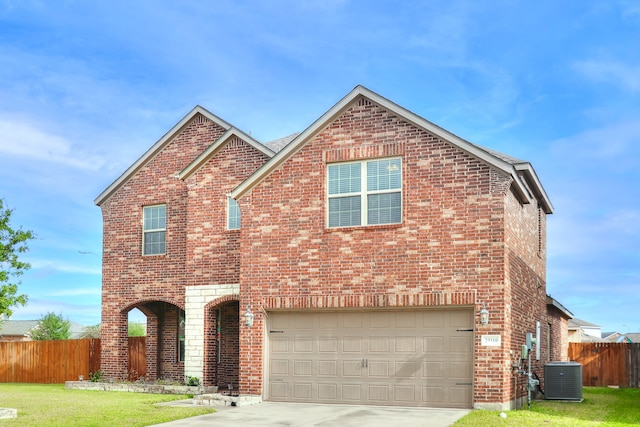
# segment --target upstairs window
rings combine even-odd
[[[387,159],[344,163],[328,165],[328,227],[344,227],[366,225],[391,224],[398,224],[402,222],[402,181],[401,158],[391,158]]]
[[[236,200],[228,196],[227,213],[227,230],[236,230],[240,229],[240,211],[239,206]]]
[[[154,206],[148,206],[143,208],[143,255],[161,255],[166,253],[166,205],[156,205]]]

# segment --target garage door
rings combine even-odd
[[[267,324],[267,369],[265,382],[267,400],[278,401],[466,408],[472,408],[473,358],[473,310],[442,310],[330,312],[270,312]]]

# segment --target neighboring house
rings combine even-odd
[[[509,409],[525,398],[524,377],[515,373],[526,334],[539,332],[540,360],[533,367],[541,377],[546,360],[567,360],[567,309],[546,294],[546,218],[553,208],[531,164],[466,141],[359,85],[303,132],[264,145],[198,105],[94,200],[103,213],[102,368],[111,379],[127,379],[127,314],[136,307],[147,316],[147,379],[196,377],[255,401],[332,402],[359,404]],[[490,317],[484,325],[479,314],[484,306]]]
[[[568,321],[568,342],[599,342],[604,341],[601,330],[601,326],[576,318],[573,318]]]
[[[38,320],[4,320],[0,322],[0,341],[32,341],[30,334],[30,332],[38,326],[39,322]],[[79,339],[85,337],[84,326],[74,322],[70,322],[71,326],[70,331],[70,339]]]
[[[623,343],[640,343],[640,333],[630,333],[622,334],[615,332],[617,333],[606,336],[606,341],[610,342]]]
[[[635,343],[640,343],[640,333],[626,333],[624,336],[626,342]]]
[[[623,336],[621,333],[617,332],[603,332],[602,335],[602,339],[606,342],[616,342]]]
[[[36,320],[3,320],[0,324],[0,341],[31,341],[30,332],[37,327],[39,322]]]

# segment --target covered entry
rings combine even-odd
[[[269,312],[266,325],[267,349],[265,396],[267,400],[278,401],[437,407],[472,408],[474,318],[472,309],[444,310],[405,310]]]

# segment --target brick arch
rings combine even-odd
[[[141,299],[127,305],[123,307],[120,311],[122,313],[127,313],[133,309],[138,307],[138,306],[146,304],[146,303],[161,302],[167,303],[175,306],[184,311],[185,309],[184,305],[167,298],[155,298],[153,299]]]
[[[206,313],[209,310],[215,309],[224,304],[233,301],[240,301],[240,294],[230,294],[223,296],[214,299],[205,305],[204,309]]]

